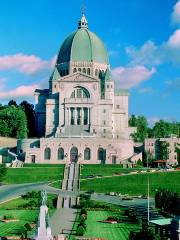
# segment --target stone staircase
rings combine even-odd
[[[74,164],[68,165],[68,163],[65,167],[64,172],[64,178],[62,182],[62,190],[67,191],[71,191],[78,192],[80,188],[79,173],[80,175],[80,165],[76,164]],[[57,209],[65,208],[69,208],[72,206],[76,206],[78,202],[78,201],[77,197],[63,197],[60,195],[58,196],[57,205]]]
[[[55,137],[81,137],[79,136],[87,137],[91,137],[94,135],[89,132],[90,127],[89,125],[85,126],[78,125],[74,125],[72,126],[64,126],[66,127],[62,128],[61,133],[59,129],[58,130],[55,135]]]

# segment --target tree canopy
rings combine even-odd
[[[137,128],[137,132],[132,134],[132,137],[135,142],[144,142],[145,138],[163,138],[167,137],[171,135],[176,135],[174,136],[180,137],[180,122],[170,122],[162,120],[157,121],[153,127],[149,127],[147,119],[143,116],[138,116],[132,115],[129,119],[129,126],[131,127],[135,127]]]
[[[34,137],[36,136],[35,127],[35,116],[34,105],[26,101],[22,101],[19,105],[13,100],[12,100],[6,105],[4,105],[0,104],[0,136],[9,137],[19,138]]]

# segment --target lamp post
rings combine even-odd
[[[147,195],[148,207],[147,211],[148,209],[148,225],[149,227],[150,215],[150,202],[149,199],[150,201],[149,196],[149,190],[150,192],[149,185],[150,185],[149,180],[149,173],[148,171],[147,182]],[[149,160],[147,157],[147,168],[149,171]]]

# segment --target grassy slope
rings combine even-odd
[[[38,166],[38,165],[34,167],[30,167],[16,168],[9,168],[7,171],[7,173],[4,183],[9,184],[31,183],[33,182],[52,181],[60,180],[63,178],[64,170],[64,165],[50,165],[52,166],[44,165]]]
[[[146,194],[147,192],[147,174],[138,174],[136,175],[132,175],[116,177],[98,179],[94,179],[81,181],[81,190],[94,190],[97,192],[117,192],[125,194],[135,195]],[[180,172],[165,172],[163,173],[153,173],[149,174],[150,184],[150,193],[153,197],[156,189],[160,188],[164,188],[179,192],[180,194]]]
[[[137,168],[139,169],[132,168],[134,169],[129,168],[125,168],[125,169],[118,165],[85,165],[81,166],[81,178],[85,178],[89,175],[97,175],[108,176],[112,176],[113,174],[120,173],[128,173],[132,171],[141,170],[143,169],[141,168],[142,169]]]
[[[86,237],[97,237],[112,240],[110,239],[116,240],[120,240],[118,239],[124,240],[128,239],[129,233],[131,230],[135,230],[138,229],[138,225],[134,224],[126,223],[110,224],[98,222],[107,219],[108,216],[118,216],[119,218],[119,212],[118,214],[107,211],[89,211],[88,213],[88,217],[86,222],[87,224],[87,230],[85,234]]]

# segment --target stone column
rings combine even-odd
[[[81,109],[82,113],[82,120],[81,121],[83,126],[84,124],[84,108]]]
[[[77,108],[74,108],[74,112],[75,110],[74,115],[74,125],[77,125]]]
[[[90,108],[88,108],[88,125],[90,125]]]
[[[68,113],[69,111],[69,125],[71,125],[71,109],[70,107]]]

